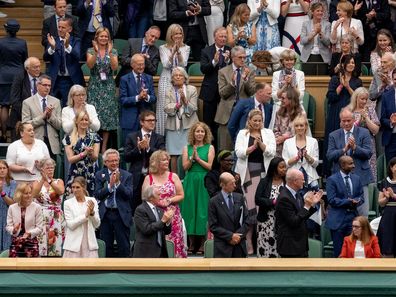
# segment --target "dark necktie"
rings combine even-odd
[[[147,54],[148,50],[148,46],[149,45],[145,44],[142,49],[141,53],[143,54]]]
[[[65,54],[65,45],[63,40],[61,40],[60,43],[60,48],[61,58],[59,70],[61,75],[65,75],[66,71]]]
[[[237,72],[235,85],[236,89],[236,98],[235,98],[237,102],[239,99],[240,87],[241,73],[240,68],[237,68],[236,71]]]
[[[137,89],[140,93],[141,90],[141,86],[142,88],[141,83],[141,74],[137,74],[136,83]]]
[[[302,198],[300,193],[296,193],[295,198],[297,202],[298,208],[301,209],[302,209]]]
[[[346,198],[351,198],[352,196],[352,192],[349,180],[350,179],[349,175],[347,175],[343,178],[345,179],[345,184],[348,197]]]
[[[36,83],[37,79],[35,78],[33,78],[32,81],[33,85],[32,89],[32,93],[34,96],[37,92],[37,88]]]
[[[148,168],[149,166],[149,157],[146,150],[144,150],[144,168]],[[148,139],[149,143],[150,141],[150,135],[151,134],[148,133],[144,134],[144,137]]]
[[[258,111],[259,109],[262,113],[262,104],[259,104],[258,107]]]
[[[47,119],[45,119],[44,122],[44,136],[48,138],[47,123]],[[42,105],[43,113],[44,113],[47,107],[46,100],[45,98],[42,98]]]
[[[157,243],[160,245],[158,246],[162,246],[161,231],[157,231]],[[154,205],[153,210],[154,214],[156,218],[157,223],[160,220],[159,215],[159,213],[156,207]]]
[[[232,195],[230,194],[228,194],[227,198],[228,196],[227,204],[228,208],[231,213],[233,213],[233,204]]]
[[[224,61],[223,50],[221,49],[219,49],[219,62],[218,60],[219,68],[225,67],[224,66]]]

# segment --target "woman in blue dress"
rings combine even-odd
[[[275,47],[280,46],[280,36],[278,24],[278,18],[280,14],[280,0],[248,0],[247,4],[251,8],[250,19],[256,26],[256,31],[257,39],[256,43],[254,47],[254,51],[269,50]]]
[[[0,251],[2,251],[9,248],[11,244],[11,238],[10,234],[6,231],[6,227],[7,223],[6,220],[7,218],[8,206],[14,203],[13,196],[15,191],[16,185],[16,181],[12,180],[7,162],[3,160],[0,160],[0,197],[1,195],[0,204],[0,226],[1,230],[0,235]]]

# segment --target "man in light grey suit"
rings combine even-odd
[[[218,132],[219,138],[219,145],[218,150],[226,149],[231,150],[233,149],[233,144],[227,128],[227,124],[229,120],[232,110],[237,101],[251,97],[255,94],[255,76],[254,71],[245,64],[246,58],[246,53],[244,48],[240,46],[235,46],[231,51],[232,64],[229,65],[219,70],[218,77],[218,82],[219,92],[221,99],[216,112],[215,122],[219,124],[219,128]]]
[[[35,132],[35,137],[45,142],[49,149],[51,157],[54,158],[56,154],[60,154],[60,145],[58,132],[61,127],[61,109],[60,100],[54,97],[48,95],[51,89],[51,80],[49,76],[45,75],[41,75],[37,80],[36,87],[37,85],[37,93],[34,95],[24,100],[22,104],[22,122],[28,122],[33,125]]]

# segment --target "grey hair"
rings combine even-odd
[[[236,46],[232,48],[231,51],[231,57],[235,57],[237,54],[241,52],[246,53],[245,49],[241,46]]]
[[[173,78],[174,74],[178,71],[179,72],[184,76],[185,80],[185,84],[189,84],[189,77],[187,73],[183,67],[178,66],[174,68],[173,69],[171,75],[172,79],[171,79],[173,84]]]
[[[86,90],[83,86],[76,84],[70,88],[68,95],[68,99],[67,104],[69,107],[73,107],[74,105],[73,97],[75,93],[80,92],[84,92],[86,95]]]
[[[118,159],[120,159],[120,155],[118,151],[114,149],[110,149],[112,148],[108,149],[103,153],[102,159],[103,157],[103,162],[106,162],[108,158],[108,156],[112,154],[116,154],[117,155]]]
[[[142,194],[142,201],[148,201],[148,202],[157,195],[155,191],[156,187],[152,185],[150,185],[143,189]]]
[[[286,183],[288,183],[295,180],[297,178],[297,174],[301,172],[297,169],[293,168],[289,168],[286,173]]]
[[[51,77],[45,74],[40,75],[37,79],[37,83],[43,83],[41,82],[45,79],[51,81]]]
[[[24,62],[24,69],[27,70],[30,66],[30,65],[35,58],[37,61],[41,61],[36,57],[31,56],[33,57],[28,57]]]

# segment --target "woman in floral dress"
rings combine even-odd
[[[66,186],[66,198],[71,194],[71,187],[74,177],[81,176],[85,178],[87,183],[87,189],[89,193],[89,196],[93,196],[95,183],[94,182],[95,175],[98,166],[96,162],[98,158],[101,138],[96,134],[98,133],[90,132],[89,127],[90,121],[88,113],[83,110],[76,115],[75,122],[75,126],[71,134],[66,136],[63,141],[67,158],[70,164],[70,168]]]
[[[158,187],[160,191],[160,207],[165,211],[169,208],[174,208],[174,215],[172,221],[172,229],[170,234],[166,238],[174,243],[175,249],[175,257],[180,258],[186,258],[187,254],[183,230],[183,223],[178,203],[184,199],[184,191],[180,180],[176,173],[169,172],[169,166],[170,156],[165,150],[159,150],[150,155],[149,174],[145,179],[142,187],[143,189],[150,185],[154,185]]]
[[[113,75],[113,71],[117,70],[118,66],[118,54],[111,41],[109,30],[106,28],[99,28],[96,32],[94,41],[93,42],[93,48],[88,49],[87,54],[87,66],[91,69],[87,92],[88,92],[88,102],[95,106],[101,125],[101,129],[103,132],[102,154],[106,149],[110,131],[118,129],[118,101],[115,95],[116,90]]]
[[[64,237],[64,230],[65,226],[64,215],[62,209],[62,196],[65,190],[63,180],[59,179],[54,179],[54,173],[56,164],[55,161],[49,158],[45,158],[40,161],[39,166],[41,170],[41,179],[34,182],[33,184],[32,191],[35,202],[42,206],[43,216],[43,233],[38,236],[39,248],[39,252],[40,256],[58,257],[62,256],[62,248]]]

